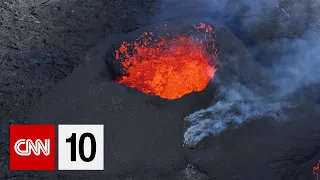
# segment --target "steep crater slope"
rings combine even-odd
[[[212,102],[215,95],[215,83],[210,83],[204,91],[187,95],[175,100],[168,100],[146,94],[134,89],[119,84],[112,80],[109,72],[104,63],[114,57],[112,52],[125,40],[133,40],[140,36],[142,32],[153,30],[157,27],[163,29],[160,33],[170,32],[178,35],[185,30],[201,22],[214,25],[211,21],[199,19],[178,19],[166,23],[168,28],[164,30],[164,23],[147,26],[125,34],[114,34],[105,39],[95,57],[83,67],[69,76],[39,101],[33,110],[33,115],[28,118],[28,122],[35,123],[94,123],[105,124],[105,156],[106,170],[102,172],[95,172],[94,176],[98,179],[102,177],[109,177],[114,179],[121,178],[124,174],[146,178],[173,177],[176,171],[186,169],[188,162],[187,158],[188,149],[183,148],[183,128],[184,124],[183,117],[195,110],[208,106]],[[217,26],[217,37],[216,44],[219,52],[231,51],[237,54],[245,66],[254,66],[253,71],[259,76],[259,66],[255,64],[253,59],[239,40],[237,40],[227,28]],[[232,71],[232,63],[227,63],[228,60],[224,54],[219,54],[221,64],[217,66],[225,70],[217,74],[223,78],[230,79],[234,78],[246,80],[246,74],[238,74]],[[86,177],[93,175],[90,171],[79,174],[66,174],[59,171],[59,175],[75,177],[81,176]]]

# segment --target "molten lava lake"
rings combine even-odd
[[[115,49],[115,59],[121,61],[123,75],[116,77],[115,82],[137,89],[147,94],[153,95],[172,100],[179,98],[189,93],[201,91],[205,89],[217,70],[214,65],[216,60],[216,49],[214,43],[214,38],[212,35],[212,26],[201,23],[193,28],[194,29],[178,37],[162,36],[155,36],[153,32],[145,32],[137,39],[133,42],[122,42],[119,49]],[[214,52],[209,54],[208,50]]]

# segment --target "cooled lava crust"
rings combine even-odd
[[[180,19],[153,25],[147,26],[125,34],[116,34],[106,37],[100,45],[97,54],[81,68],[70,75],[44,96],[32,109],[27,121],[31,123],[78,124],[104,124],[105,128],[104,140],[105,154],[105,170],[92,172],[88,171],[74,172],[51,172],[53,177],[65,175],[74,179],[124,179],[128,177],[135,179],[157,179],[164,176],[172,180],[175,173],[184,170],[189,162],[188,148],[183,147],[183,135],[185,123],[183,119],[186,115],[196,110],[207,107],[214,101],[216,85],[210,82],[204,90],[188,94],[175,100],[170,100],[144,93],[136,89],[125,86],[114,81],[114,77],[121,73],[116,65],[112,63],[115,57],[115,50],[119,48],[123,41],[131,42],[140,37],[141,33],[150,31],[161,33],[170,32],[173,37],[178,37],[187,30],[202,22],[210,25],[216,29],[216,47],[218,52],[217,65],[218,70],[215,74],[220,80],[227,81],[231,78],[237,78],[244,82],[248,78],[246,73],[236,74],[228,57],[230,53],[236,55],[238,61],[244,61],[240,66],[249,67],[254,66],[254,60],[240,41],[235,38],[227,28],[220,27],[213,23],[198,19]],[[256,71],[259,75],[259,68],[250,68]]]

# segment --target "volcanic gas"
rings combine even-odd
[[[204,90],[209,82],[213,77],[216,70],[214,65],[216,58],[216,50],[213,36],[208,35],[212,28],[211,26],[202,23],[194,28],[194,33],[185,33],[178,37],[162,36],[155,37],[154,32],[145,32],[137,39],[133,43],[123,42],[118,50],[116,50],[116,59],[121,61],[123,68],[123,75],[116,77],[116,82],[139,90],[145,93],[162,97],[171,100],[179,98],[187,94]],[[215,53],[209,53],[208,50],[209,50]]]

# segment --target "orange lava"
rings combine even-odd
[[[319,159],[317,165],[313,167],[313,175],[315,175],[316,179],[317,180],[319,180],[319,173],[320,165],[320,161]]]
[[[141,37],[131,44],[126,42],[123,42],[118,50],[116,50],[116,59],[121,60],[124,68],[124,75],[117,77],[116,81],[121,84],[138,89],[143,92],[149,94],[172,100],[179,98],[192,92],[198,92],[204,90],[209,82],[213,77],[216,69],[213,65],[217,56],[207,54],[207,49],[211,48],[215,50],[214,44],[210,46],[202,40],[207,37],[204,34],[212,30],[212,27],[202,23],[198,26],[194,29],[203,29],[202,37],[194,37],[186,35],[182,35],[177,38],[166,39],[162,37],[154,38],[154,34],[151,32],[145,32]]]

